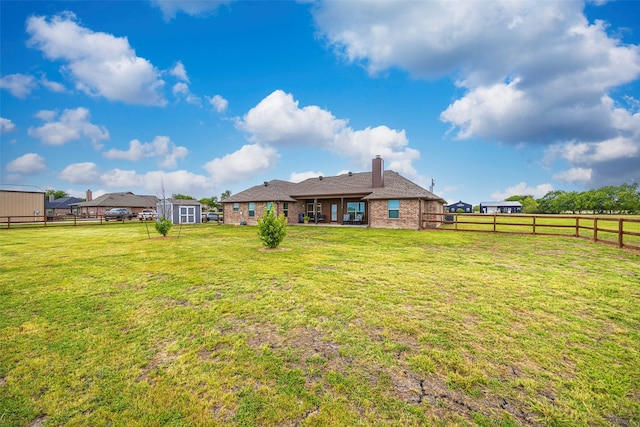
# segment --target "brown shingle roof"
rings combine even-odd
[[[149,208],[155,208],[159,200],[156,196],[142,195],[136,195],[130,192],[121,192],[119,193],[107,193],[91,201],[76,203],[71,204],[73,205],[83,207],[126,207]]]
[[[388,170],[384,172],[384,188],[372,188],[372,172],[345,174],[335,176],[310,178],[297,184],[285,181],[276,180],[270,181],[265,185],[258,185],[234,195],[224,200],[223,203],[239,202],[282,201],[290,201],[294,202],[298,199],[321,197],[361,197],[366,200],[383,199],[395,199],[418,198],[445,201],[422,187],[403,177],[396,172]]]
[[[295,202],[295,200],[290,196],[291,190],[296,184],[287,181],[279,180],[271,180],[262,185],[257,185],[227,198],[223,200],[223,203],[244,202]]]

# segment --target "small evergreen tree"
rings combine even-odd
[[[283,240],[286,235],[286,228],[287,220],[282,213],[276,217],[274,211],[274,204],[272,203],[270,207],[264,211],[262,217],[258,218],[258,234],[263,244],[269,248],[276,248]]]
[[[172,220],[168,219],[163,216],[156,222],[155,227],[158,233],[159,233],[163,236],[166,237],[168,233],[172,226]]]

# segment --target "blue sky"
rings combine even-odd
[[[370,170],[372,157],[382,155],[386,166],[427,188],[434,179],[434,192],[450,202],[499,200],[518,193],[541,197],[549,190],[581,190],[640,181],[640,2],[385,1],[294,2],[190,1],[1,1],[0,121],[0,182],[3,188],[61,189],[81,198],[89,188],[95,196],[108,192],[129,191],[140,194],[183,193],[202,199],[230,189],[233,194],[270,179],[299,181],[308,177]]]

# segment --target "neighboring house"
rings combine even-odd
[[[522,213],[522,203],[515,201],[496,201],[492,202],[480,202],[480,213],[490,214],[495,213]]]
[[[97,217],[103,215],[108,210],[112,208],[127,208],[133,212],[137,213],[144,209],[155,209],[159,200],[156,196],[142,195],[136,195],[131,192],[109,193],[103,195],[93,200],[91,191],[87,190],[87,201],[71,204],[72,207],[77,207],[77,215],[84,217]]]
[[[364,225],[374,228],[394,228],[419,229],[423,227],[423,214],[442,214],[445,201],[427,190],[393,171],[384,171],[383,159],[378,155],[372,162],[372,172],[353,173],[349,172],[338,176],[311,178],[299,183],[295,183],[279,180],[268,181],[231,196],[224,200],[224,224],[255,224],[264,211],[275,203],[275,215],[284,214],[290,224],[303,222],[305,216],[310,217],[310,223]],[[437,227],[442,219],[440,215],[432,215],[427,219],[437,221],[424,224],[428,227]]]
[[[20,191],[6,190],[0,190],[0,222],[7,222],[9,216],[12,221],[20,222],[31,221],[42,221],[45,214],[45,192],[39,192]]]
[[[76,203],[84,202],[81,198],[71,197],[66,197],[57,199],[53,199],[53,195],[51,195],[49,199],[45,202],[45,206],[47,218],[50,220],[56,217],[64,217],[68,215],[76,215],[78,210]]]
[[[462,209],[462,212],[467,213],[473,213],[473,206],[470,204],[459,201],[459,202],[448,205],[445,206],[445,212],[457,213],[458,209]]]
[[[196,200],[176,199],[167,199],[163,200],[159,200],[155,207],[159,218],[170,218],[173,224],[191,224],[202,223],[202,206],[200,202]]]

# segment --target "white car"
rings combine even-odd
[[[138,213],[138,218],[140,221],[147,220],[156,220],[158,217],[156,211],[149,209],[144,209]]]

